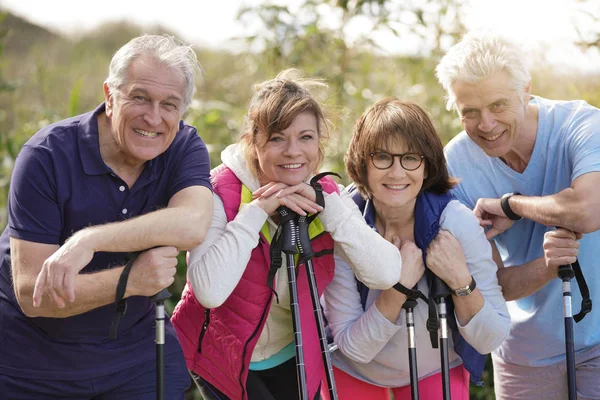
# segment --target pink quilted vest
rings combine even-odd
[[[270,264],[270,245],[261,233],[257,247],[253,249],[249,263],[240,281],[228,299],[218,308],[206,309],[197,301],[189,281],[185,286],[182,296],[173,313],[172,320],[182,346],[188,368],[203,378],[232,400],[248,400],[245,385],[252,353],[262,331],[270,308],[273,295],[266,282]],[[306,272],[303,266],[299,272],[297,281],[308,390],[310,398],[314,397],[321,382],[326,387],[325,375]],[[237,215],[241,203],[242,183],[227,166],[222,165],[213,172],[211,178],[214,190],[223,202],[228,222]],[[322,255],[313,259],[313,264],[317,281],[319,296],[334,277],[333,240],[329,234],[321,230],[311,241],[314,252]],[[337,184],[330,178],[324,177],[319,181],[327,193],[338,192]]]

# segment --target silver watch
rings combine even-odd
[[[454,296],[461,297],[466,296],[470,294],[474,291],[476,287],[476,283],[473,277],[472,278],[471,283],[467,286],[454,289],[452,291]]]

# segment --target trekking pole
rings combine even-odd
[[[575,365],[574,334],[573,322],[572,303],[571,280],[574,276],[574,271],[571,264],[559,266],[558,275],[562,282],[562,286],[564,310],[565,343],[566,349],[567,376],[568,384],[568,400],[577,400]]]
[[[165,331],[165,312],[164,303],[171,295],[167,288],[166,288],[161,291],[150,298],[151,301],[155,303],[156,340],[155,338],[156,346],[156,396],[157,400],[165,400],[164,357]]]
[[[319,299],[318,290],[312,262],[312,258],[314,255],[308,231],[309,224],[306,216],[299,216],[297,228],[298,235],[297,240],[300,257],[298,264],[304,262],[309,283],[309,287],[314,311],[315,320],[317,327],[324,367],[325,367],[330,400],[337,400],[338,396],[334,378],[333,367],[325,333],[323,314]]]
[[[414,315],[414,307],[418,304],[416,299],[407,298],[402,307],[406,312],[406,321],[408,337],[408,350],[410,374],[411,396],[411,400],[419,400],[418,375],[416,344],[415,336]]]
[[[308,400],[307,383],[304,359],[302,337],[296,277],[296,272],[294,256],[297,252],[296,247],[297,240],[296,235],[297,234],[295,221],[296,213],[281,205],[277,210],[280,216],[282,229],[283,241],[282,252],[286,254],[290,297],[290,304],[292,315],[296,356],[296,361],[299,395],[299,400]]]
[[[450,295],[450,290],[446,284],[441,279],[434,275],[431,296],[437,303],[439,322],[439,342],[441,362],[442,381],[443,391],[443,400],[451,400],[449,366],[448,343],[448,331],[447,320],[446,297]]]

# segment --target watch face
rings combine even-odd
[[[472,280],[469,286],[464,287],[454,290],[454,295],[459,297],[466,296],[473,292],[474,289],[475,291],[476,284],[474,279],[472,277]]]

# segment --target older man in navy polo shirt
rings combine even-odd
[[[170,37],[145,35],[132,40],[114,55],[104,87],[105,102],[93,111],[49,126],[36,133],[24,146],[16,161],[9,196],[9,223],[0,240],[0,397],[8,399],[155,399],[154,310],[149,298],[174,281],[178,251],[191,248],[202,242],[212,217],[212,197],[207,149],[195,129],[180,120],[192,100],[199,66],[194,51]],[[182,399],[189,380],[183,356],[172,326],[167,322],[165,351],[167,399]],[[109,338],[109,327],[116,315],[115,298],[117,283],[127,261],[127,252],[141,251],[131,269],[125,293],[127,311],[120,321],[116,339]]]

